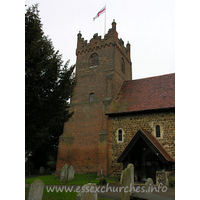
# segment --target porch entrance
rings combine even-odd
[[[152,178],[155,184],[156,182],[156,171],[167,170],[167,171],[171,170],[171,166],[173,159],[164,148],[158,141],[154,136],[147,132],[143,132],[140,128],[136,134],[135,134],[130,142],[120,156],[117,161],[121,163],[123,163],[123,169],[125,169],[130,162],[134,165],[134,176],[135,182],[145,182],[147,178]]]
[[[152,178],[155,183],[156,179],[156,171],[160,170],[163,166],[162,162],[160,161],[158,157],[148,146],[143,139],[140,138],[125,159],[123,163],[123,168],[125,169],[129,163],[135,164],[134,165],[134,169],[135,181],[138,182],[142,182],[146,181],[147,178]]]

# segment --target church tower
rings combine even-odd
[[[100,172],[100,167],[103,166],[103,173],[107,176],[107,162],[108,156],[107,147],[108,117],[105,115],[106,109],[110,104],[121,87],[124,81],[128,80],[132,80],[132,69],[130,55],[130,44],[128,43],[124,46],[123,40],[118,38],[118,34],[116,30],[116,22],[112,21],[112,27],[108,32],[103,39],[95,33],[89,43],[82,37],[81,33],[78,33],[76,54],[77,58],[76,64],[77,84],[75,88],[73,96],[70,103],[70,110],[74,111],[74,115],[68,122],[64,124],[63,134],[60,136],[58,149],[57,166],[57,170],[61,169],[66,164],[75,166],[76,173],[84,173],[88,171],[88,167],[90,172]]]

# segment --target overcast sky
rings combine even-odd
[[[52,39],[54,47],[63,55],[64,62],[70,59],[70,64],[75,64],[76,60],[75,52],[77,43],[77,35],[80,30],[84,39],[89,41],[96,32],[104,38],[104,32],[105,14],[103,14],[93,22],[93,17],[106,5],[106,34],[111,27],[111,22],[115,19],[117,26],[118,37],[123,39],[125,46],[128,41],[131,45],[131,57],[133,72],[133,79],[155,76],[175,72],[175,4],[174,0],[126,0],[122,1],[116,0],[94,1],[88,0],[75,0],[71,1],[67,0],[25,0],[27,7],[37,3],[39,4],[40,15],[43,26],[44,33]]]

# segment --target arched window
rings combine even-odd
[[[158,125],[156,125],[156,137],[160,137],[160,126]]]
[[[90,67],[93,67],[98,66],[99,63],[98,58],[98,54],[95,53],[91,55],[90,58]]]
[[[90,101],[94,101],[94,93],[90,93]]]
[[[122,141],[122,130],[120,128],[118,131],[118,141]]]
[[[125,63],[123,58],[121,58],[121,70],[124,74],[125,72]]]
[[[115,134],[117,143],[119,144],[123,144],[125,136],[125,133],[123,129],[121,128],[120,128],[116,130]]]

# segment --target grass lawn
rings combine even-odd
[[[75,174],[74,179],[74,180],[64,182],[60,182],[60,179],[55,179],[55,176],[51,175],[37,176],[39,177],[30,178],[26,178],[25,180],[25,184],[31,184],[35,179],[39,179],[42,180],[45,185],[83,185],[88,183],[88,174]],[[90,182],[98,184],[99,182],[100,181],[96,179],[97,177],[97,175],[95,174],[90,174]],[[106,177],[107,183],[113,183],[118,182],[117,178],[112,178]]]
[[[76,200],[77,193],[75,192],[59,192],[53,191],[55,192],[49,192],[49,194],[45,188],[43,192],[43,196],[42,200],[67,200],[65,199],[70,200]],[[27,186],[25,189],[25,200],[29,199],[28,198],[28,193],[29,189]],[[98,200],[108,200],[110,199],[106,199],[98,198]]]

